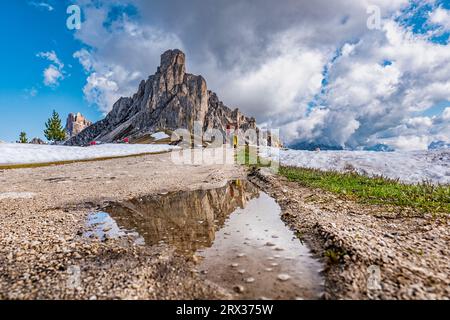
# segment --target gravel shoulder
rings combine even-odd
[[[325,298],[332,299],[450,299],[450,225],[448,216],[436,216],[418,213],[405,208],[370,205],[363,205],[324,191],[306,188],[263,169],[250,173],[251,180],[263,190],[276,199],[282,208],[282,219],[296,232],[298,237],[307,242],[317,257],[322,259],[327,264],[324,271],[326,292]]]
[[[177,166],[172,164],[169,154],[160,154],[102,161],[71,164],[38,168],[0,171],[0,299],[201,299],[228,298],[227,294],[214,285],[203,280],[193,271],[193,265],[166,247],[147,247],[134,245],[130,239],[100,241],[83,238],[87,214],[111,201],[122,201],[145,195],[175,191],[223,186],[228,180],[245,177],[245,173],[241,168],[233,165],[225,166]]]
[[[194,270],[194,265],[165,246],[146,247],[134,245],[131,239],[94,240],[83,237],[88,213],[98,209],[112,201],[124,201],[142,196],[173,191],[220,187],[230,180],[244,178],[247,174],[243,167],[231,165],[191,166],[175,166],[170,159],[170,153],[38,168],[0,171],[0,299],[230,299],[230,295],[215,285],[202,279]],[[326,291],[325,299],[448,299],[450,295],[450,231],[448,217],[424,215],[396,207],[365,206],[326,192],[302,187],[281,177],[267,174],[263,171],[250,173],[250,180],[278,201],[283,211],[282,218],[327,266],[324,271]]]

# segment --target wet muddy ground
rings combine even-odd
[[[200,274],[192,272],[194,262],[175,252],[167,245],[144,246],[129,242],[126,237],[97,239],[84,237],[88,213],[100,210],[109,203],[126,201],[149,195],[161,195],[169,191],[211,189],[224,186],[226,181],[245,177],[244,168],[234,165],[208,165],[202,166],[174,165],[169,154],[162,154],[46,167],[0,171],[0,208],[0,285],[0,299],[201,299],[227,299],[231,298],[221,288],[203,280]]]
[[[195,271],[202,277],[232,292],[236,298],[247,299],[318,299],[323,289],[323,281],[320,275],[322,265],[311,257],[310,251],[280,219],[281,209],[273,199],[248,182],[238,180],[216,189],[169,193],[143,197],[120,203],[114,203],[106,207],[103,211],[91,213],[88,218],[88,231],[83,235],[90,238],[115,239],[126,236],[133,238],[135,244],[148,246],[166,244],[174,248],[181,254],[196,262]]]
[[[236,294],[236,298],[253,299],[319,299],[322,289],[322,280],[320,275],[321,265],[318,261],[312,258],[309,250],[280,219],[280,208],[273,199],[266,194],[261,192],[257,197],[249,201],[243,209],[236,210],[228,219],[225,226],[216,233],[216,239],[211,247],[204,250],[200,250],[199,254],[203,259],[198,269],[206,273],[206,278],[228,289],[232,289]]]
[[[318,189],[307,188],[296,182],[291,182],[262,168],[251,173],[249,179],[264,191],[277,200],[282,209],[282,218],[312,250],[315,255],[322,256],[325,264],[323,275],[325,279],[325,299],[450,299],[450,266],[447,259],[450,255],[449,244],[449,219],[447,215],[437,216],[400,206],[370,205],[353,201],[347,198]]]

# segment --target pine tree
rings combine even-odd
[[[51,118],[49,118],[46,124],[45,123],[46,128],[44,131],[45,137],[50,141],[57,142],[64,141],[66,138],[66,133],[62,126],[61,121],[61,120],[58,113],[54,110]]]
[[[20,134],[19,141],[19,142],[24,144],[27,143],[28,143],[28,139],[26,133],[22,131]]]

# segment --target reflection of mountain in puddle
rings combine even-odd
[[[203,277],[223,287],[236,292],[236,297],[243,299],[267,298],[274,299],[315,299],[320,295],[322,288],[322,280],[319,271],[322,265],[312,257],[310,251],[280,219],[281,209],[274,199],[259,190],[250,183],[243,181],[235,181],[221,188],[207,190],[185,191],[147,196],[120,203],[115,203],[101,212],[92,213],[87,220],[89,229],[84,235],[101,238],[131,236],[137,244],[155,245],[162,242],[174,247],[178,252],[190,257],[197,256],[197,266]]]
[[[215,237],[215,232],[223,226],[227,218],[238,208],[244,208],[246,202],[258,195],[258,190],[250,183],[243,181],[235,181],[221,188],[216,189],[176,192],[163,195],[153,195],[110,206],[106,210],[122,229],[137,231],[144,239],[147,245],[151,245],[163,242],[175,247],[178,251],[190,254],[201,248],[209,247],[213,244]]]

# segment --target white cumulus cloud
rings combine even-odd
[[[441,7],[437,8],[437,9],[430,13],[429,21],[433,24],[442,26],[445,30],[450,30],[450,10],[445,9]]]
[[[159,55],[167,49],[178,48],[186,52],[188,72],[204,75],[209,85],[229,107],[238,107],[250,116],[255,116],[260,124],[281,129],[282,136],[288,143],[309,142],[354,148],[386,143],[400,149],[423,149],[434,140],[448,140],[448,112],[432,117],[422,115],[430,108],[444,101],[450,101],[450,51],[448,44],[434,43],[424,35],[414,34],[409,26],[397,22],[399,15],[408,14],[409,0],[391,0],[327,1],[288,0],[281,3],[274,0],[260,0],[257,5],[250,1],[156,1],[135,0],[110,2],[99,0],[95,6],[81,0],[86,19],[82,29],[75,33],[76,38],[87,46],[74,54],[85,70],[87,81],[83,91],[87,100],[98,105],[106,113],[120,96],[130,96],[136,91],[139,81],[154,73],[159,63]],[[376,4],[382,12],[382,30],[368,30],[367,25],[367,7]],[[428,23],[447,28],[448,10],[436,6],[430,15]],[[123,10],[117,10],[128,4],[135,6],[139,17],[135,19]],[[435,2],[430,0],[429,4],[435,7]]]
[[[43,73],[44,81],[44,85],[51,87],[55,87],[59,85],[60,81],[64,79],[64,65],[53,50],[48,52],[40,52],[36,56],[47,60],[52,63],[48,67],[44,69]]]

